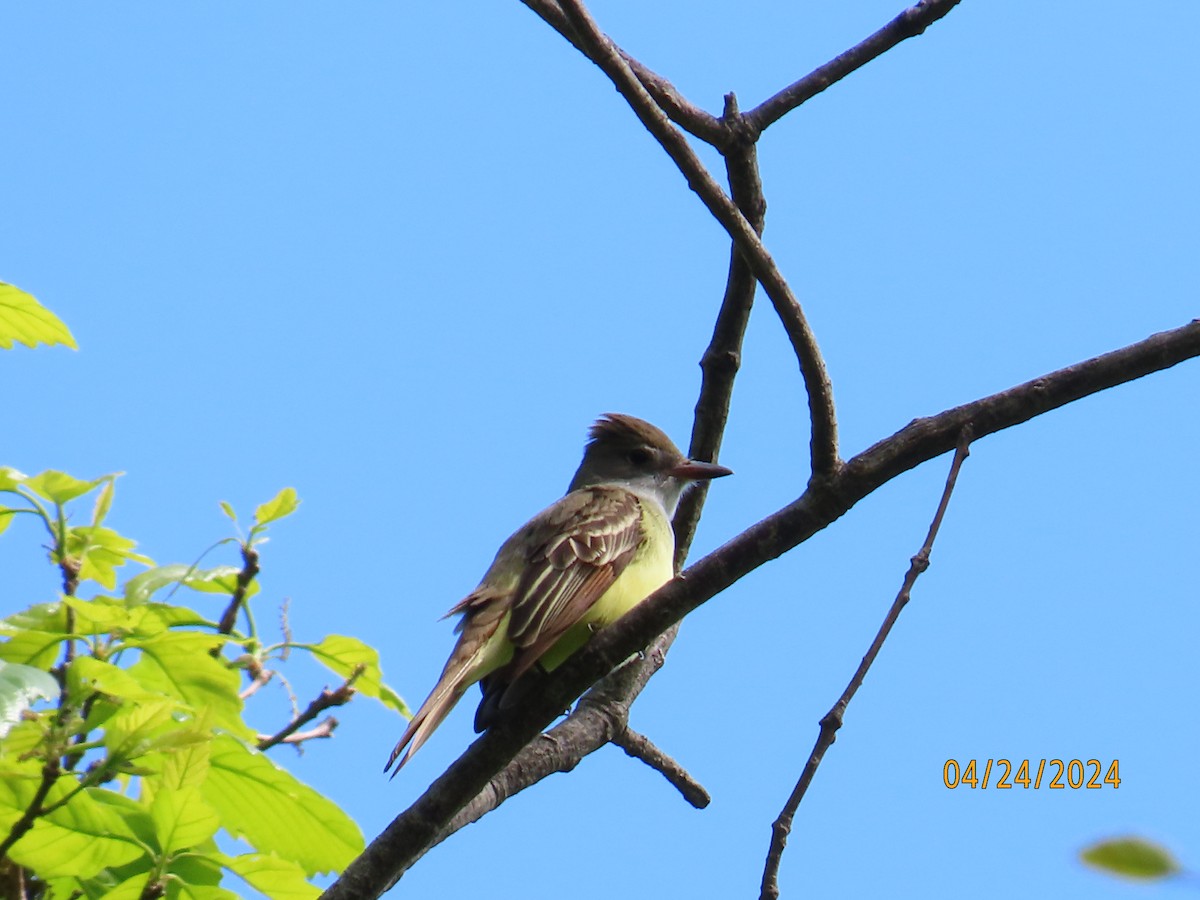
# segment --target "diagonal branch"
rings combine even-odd
[[[917,578],[928,568],[933,545],[943,520],[962,465],[969,454],[973,428],[968,424],[961,434],[940,501],[921,549],[912,557],[901,587],[867,652],[839,699],[821,720],[819,734],[799,779],[774,825],[760,890],[760,900],[779,900],[778,872],[794,816],[826,752],[833,743],[842,724],[845,711],[860,687],[902,611],[909,601]]]
[[[576,35],[588,56],[607,74],[643,124],[659,142],[687,179],[689,186],[728,232],[771,301],[784,326],[798,359],[808,398],[812,428],[810,459],[813,478],[831,475],[839,465],[836,421],[831,385],[822,355],[800,305],[755,230],[711,176],[688,143],[650,96],[612,43],[602,35],[586,10],[577,0],[560,0],[560,5],[575,29]]]
[[[332,690],[324,687],[318,696],[300,713],[274,735],[259,735],[256,745],[258,750],[265,751],[281,743],[300,743],[294,739],[299,729],[310,722],[327,709],[349,703],[355,693],[353,683],[362,675],[363,667],[360,663],[343,684]],[[337,725],[336,719],[329,717],[315,730],[327,733],[309,736],[327,736]]]
[[[642,760],[645,764],[659,772],[676,788],[691,805],[698,809],[705,809],[711,801],[711,795],[678,762],[659,748],[646,736],[627,727],[624,731],[614,736],[612,743],[622,749],[628,756]]]
[[[928,26],[945,16],[961,0],[921,0],[917,4],[903,11],[886,25],[861,42],[782,90],[749,112],[744,117],[755,140],[769,126],[797,107],[905,40],[922,34]]]
[[[761,565],[785,553],[840,518],[860,500],[899,475],[952,449],[966,425],[972,425],[977,440],[1095,393],[1200,356],[1200,319],[1188,324],[925,419],[919,419],[850,460],[829,479],[810,486],[799,499],[756,524],[693,565],[615,623],[599,632],[514,713],[475,741],[419,799],[388,826],[322,896],[329,900],[375,897],[433,843],[453,819],[488,784],[489,780],[590,684],[613,669],[691,611]]]
[[[716,117],[687,100],[669,81],[651,70],[640,62],[622,51],[618,51],[646,90],[674,122],[701,140],[718,147],[725,145],[729,140],[729,132]],[[556,0],[522,0],[523,3],[588,58],[593,58],[581,42],[573,26]]]

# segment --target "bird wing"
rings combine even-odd
[[[508,635],[515,648],[513,660],[503,673],[506,681],[515,681],[573,626],[579,623],[630,563],[643,539],[641,500],[630,491],[610,486],[598,486],[573,492],[545,512],[540,519],[530,523],[535,539],[513,596]]]
[[[485,697],[493,691],[495,701],[574,625],[580,621],[629,564],[643,538],[641,501],[632,492],[612,486],[599,486],[573,491],[533,519],[507,541],[480,586],[452,608],[447,615],[463,614],[456,630],[462,632],[435,688],[412,719],[385,766],[385,772],[399,759],[398,771],[433,732],[478,676],[493,638],[509,611],[508,637],[514,646],[513,659],[500,670],[483,678]],[[512,568],[520,571],[514,585],[498,574]]]

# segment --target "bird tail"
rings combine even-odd
[[[459,626],[461,635],[434,689],[421,706],[392,752],[384,768],[385,773],[399,760],[392,777],[397,773],[442,722],[470,685],[484,676],[505,660],[492,658],[495,654],[492,640],[508,615],[501,597],[476,590],[450,612],[466,613]]]
[[[403,753],[392,774],[393,778],[411,757],[424,743],[445,718],[464,693],[461,683],[465,672],[461,669],[455,673],[445,672],[437,685],[410,722],[403,735],[392,751],[384,768],[384,772],[389,771]]]

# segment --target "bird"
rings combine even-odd
[[[683,493],[695,483],[733,474],[727,467],[687,458],[661,429],[629,414],[607,413],[590,427],[583,457],[565,495],[528,521],[503,543],[478,586],[445,615],[462,615],[455,629],[458,639],[437,683],[410,722],[383,768],[394,776],[422,746],[472,684],[479,683],[484,694],[475,716],[475,732],[484,731],[518,702],[533,680],[556,668],[585,643],[593,632],[614,622],[674,576],[674,535],[671,522]]]

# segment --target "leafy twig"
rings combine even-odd
[[[240,546],[244,565],[237,575],[235,589],[230,602],[219,620],[218,631],[222,634],[230,634],[234,627],[238,613],[245,601],[250,584],[259,573],[259,554],[248,541]]]

